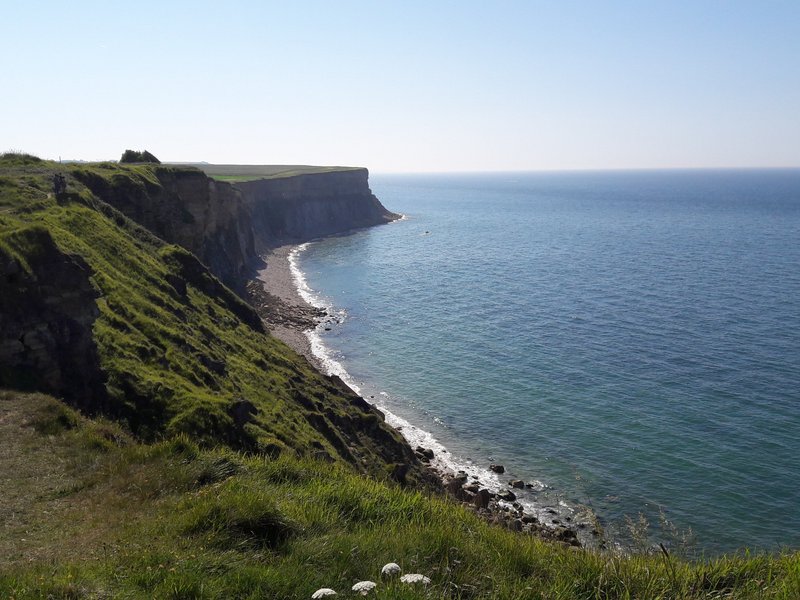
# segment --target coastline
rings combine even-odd
[[[314,328],[327,313],[311,305],[300,296],[289,263],[289,256],[299,245],[284,245],[273,249],[262,257],[266,266],[257,272],[257,277],[248,284],[248,291],[251,301],[266,324],[271,334],[285,343],[308,360],[319,370],[323,370],[323,365],[313,354],[309,338],[305,334],[306,330]]]
[[[443,489],[449,496],[473,509],[489,521],[517,531],[529,533],[575,547],[605,547],[605,542],[595,515],[588,507],[574,507],[562,502],[539,504],[535,499],[538,481],[526,484],[500,469],[496,471],[451,457],[448,450],[430,434],[388,411],[375,401],[375,394],[366,399],[385,414],[387,423],[402,433],[419,458],[443,483]],[[304,296],[300,288],[306,285],[294,261],[297,254],[305,249],[306,244],[278,246],[262,257],[265,265],[247,286],[251,301],[264,321],[270,333],[288,345],[323,373],[339,375],[359,395],[365,394],[348,379],[348,375],[338,363],[325,358],[325,351],[315,331],[320,325],[337,318],[330,310],[312,304],[311,290]]]

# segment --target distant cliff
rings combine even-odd
[[[332,234],[341,233],[358,228],[387,223],[400,217],[387,210],[373,194],[368,186],[368,169],[350,169],[338,171],[304,174],[235,183],[251,211],[254,234],[257,248],[261,250],[284,243],[297,243]]]
[[[297,243],[324,236],[389,222],[399,217],[386,209],[370,191],[367,169],[345,169],[267,178],[231,184],[211,178],[197,168],[182,166],[165,166],[131,167],[123,173],[108,162],[109,168],[77,168],[71,173],[95,195],[164,240],[184,247],[193,253],[229,287],[241,292],[261,252],[284,243]]]
[[[143,168],[133,167],[123,173],[111,166],[105,173],[102,169],[76,169],[72,174],[98,197],[164,240],[182,246],[192,252],[218,277],[231,288],[240,289],[247,278],[250,266],[256,257],[251,217],[239,191],[229,184],[208,178],[203,172],[190,168],[159,166]]]

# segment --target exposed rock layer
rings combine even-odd
[[[65,254],[59,250],[47,230],[36,226],[8,234],[0,248],[0,279],[2,286],[0,297],[0,387],[46,391],[63,395],[80,407],[91,412],[101,408],[105,393],[92,327],[99,313],[96,300],[99,294],[90,281],[91,271],[82,257]],[[25,252],[15,255],[14,248]]]
[[[284,243],[297,243],[358,228],[386,223],[398,218],[396,214],[389,212],[372,193],[368,186],[368,169],[352,169],[341,171],[307,174],[237,183],[236,187],[240,190],[252,214],[254,234],[258,250],[276,247]]]
[[[180,245],[192,252],[218,277],[229,287],[239,290],[243,288],[251,264],[256,257],[251,217],[239,191],[229,184],[211,179],[199,170],[159,166],[154,172],[157,179],[122,175],[104,178],[89,170],[75,172],[75,176],[99,198],[166,241]]]
[[[223,283],[241,293],[261,252],[285,243],[298,243],[320,237],[389,222],[399,217],[384,208],[368,187],[368,169],[356,169],[289,176],[230,184],[207,177],[203,172],[193,168],[164,166],[154,169],[155,181],[146,177],[124,176],[102,177],[89,170],[75,172],[75,176],[98,197],[167,242],[178,244],[195,254]]]

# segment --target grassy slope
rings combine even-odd
[[[165,244],[98,201],[72,178],[70,199],[59,204],[49,196],[50,179],[59,166],[48,162],[31,163],[13,157],[0,163],[0,253],[24,258],[37,238],[25,232],[46,229],[63,252],[81,255],[93,271],[93,282],[102,294],[97,303],[101,313],[93,328],[102,366],[108,377],[107,387],[119,418],[124,419],[139,437],[149,440],[184,432],[211,444],[220,442],[274,454],[283,451],[344,456],[376,474],[391,469],[377,458],[383,449],[358,431],[377,426],[376,417],[363,411],[283,343],[246,325],[234,314],[248,310],[231,292],[205,293],[216,282],[198,265],[189,276],[194,258],[180,248]],[[166,167],[148,165],[122,166],[72,165],[64,169],[93,169],[101,176],[154,182],[153,170]],[[241,398],[253,403],[259,410],[253,421],[238,429],[230,415],[231,407]],[[168,283],[168,276],[186,282],[185,296]],[[321,435],[319,429],[333,422],[331,435]],[[351,425],[350,439],[335,432]]]
[[[800,598],[800,561],[794,556],[765,556],[719,560],[692,565],[659,556],[620,558],[567,549],[487,525],[467,511],[448,502],[358,476],[350,470],[303,459],[248,457],[225,450],[201,450],[185,437],[150,445],[136,443],[111,423],[87,421],[48,396],[0,393],[0,436],[5,441],[0,482],[2,527],[0,539],[0,598],[309,598],[318,587],[333,587],[344,598],[355,581],[378,578],[382,564],[395,560],[408,572],[426,573],[433,581],[426,590],[412,590],[400,584],[380,583],[376,598],[787,598]]]
[[[329,167],[298,165],[216,165],[200,163],[190,165],[202,170],[209,176],[220,180],[232,182],[289,177],[298,175],[355,170],[360,168],[353,167],[327,166]]]

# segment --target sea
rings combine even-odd
[[[541,519],[579,526],[585,536],[622,549],[663,543],[686,554],[706,556],[800,548],[800,169],[774,170],[692,170],[399,175],[371,175],[370,186],[385,206],[404,217],[390,224],[303,244],[289,256],[297,284],[305,299],[328,310],[331,316],[309,335],[314,351],[329,371],[338,374],[383,411],[413,444],[434,449],[438,468],[465,471],[489,487],[504,488],[512,478],[527,483],[518,500]],[[489,472],[490,464],[503,464],[505,474]]]

